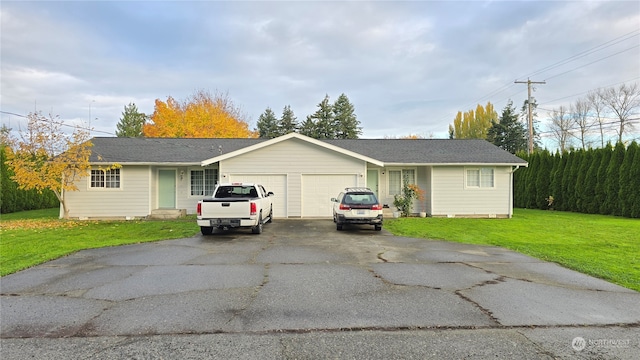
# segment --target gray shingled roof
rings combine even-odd
[[[526,161],[509,153],[484,140],[415,139],[359,139],[355,140],[322,140],[327,143],[386,163],[449,164],[491,163],[502,164],[525,165]],[[198,164],[202,161],[208,159],[266,141],[265,139],[199,139],[177,138],[134,138],[98,137],[91,140],[93,144],[91,162],[123,163],[187,163]]]

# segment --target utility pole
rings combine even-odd
[[[529,79],[526,81],[516,81],[513,83],[526,83],[528,87],[528,132],[529,137],[528,146],[528,154],[533,153],[533,118],[531,100],[531,95],[532,89],[531,84],[546,84],[545,81],[538,82],[532,81]]]

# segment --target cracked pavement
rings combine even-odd
[[[640,293],[502,248],[397,237],[367,227],[349,227],[338,233],[330,220],[277,219],[258,236],[242,230],[176,240],[82,251],[0,279],[2,359],[51,358],[245,358],[249,359],[340,358],[384,359],[393,358],[563,358],[636,358],[640,350]],[[584,339],[585,347],[578,350],[572,345],[576,338]]]

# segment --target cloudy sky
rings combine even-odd
[[[169,95],[181,101],[200,89],[227,93],[230,99],[246,113],[253,129],[260,114],[269,106],[280,117],[283,107],[289,104],[300,122],[315,111],[326,94],[333,101],[343,92],[354,105],[366,139],[410,135],[447,137],[447,128],[457,113],[491,101],[499,112],[511,98],[519,108],[527,97],[527,86],[513,81],[547,81],[535,88],[543,128],[547,111],[570,103],[598,88],[640,82],[640,2],[500,1],[193,1],[71,1],[1,1],[1,123],[15,129],[25,125],[23,116],[35,110],[56,114],[69,123],[91,123],[95,136],[113,136],[125,105],[133,101],[143,113],[153,113],[155,98],[165,101]]]

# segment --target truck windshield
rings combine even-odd
[[[254,186],[220,186],[216,192],[214,198],[227,198],[236,197],[245,198],[243,197],[250,198],[257,197],[257,193]]]

